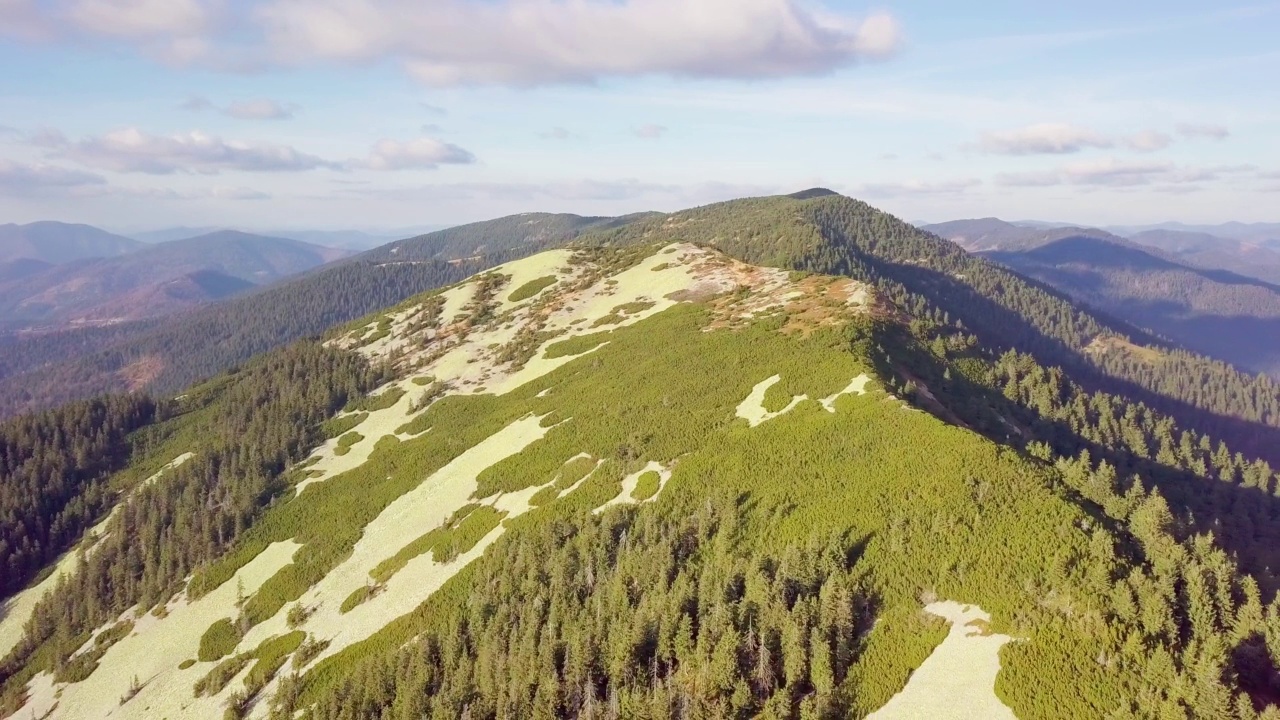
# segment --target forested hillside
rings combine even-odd
[[[569,214],[526,213],[451,228],[387,244],[362,254],[360,259],[375,262],[399,262],[460,259],[505,253],[513,257],[536,252],[538,248],[552,247],[567,242],[588,231],[616,227],[659,215],[655,212],[619,217],[587,217]]]
[[[859,201],[830,193],[808,193],[800,195],[734,201],[677,213],[594,236],[596,242],[619,244],[677,239],[708,243],[744,261],[800,270],[848,275],[871,283],[918,322],[948,326],[972,335],[986,351],[998,354],[1011,348],[1030,353],[1043,365],[1061,367],[1087,388],[1115,393],[1170,414],[1182,424],[1216,436],[1233,438],[1243,450],[1280,459],[1280,383],[1241,372],[1222,362],[1175,348],[1127,323],[1073,303],[1066,294],[1012,272]]]
[[[332,326],[394,303],[423,290],[459,280],[486,266],[486,262],[456,264],[432,263],[394,265],[353,264],[336,267],[306,278],[177,317],[156,326],[146,326],[70,362],[35,365],[59,347],[62,339],[56,337],[14,344],[13,356],[25,351],[31,355],[8,360],[21,368],[34,368],[0,379],[0,415],[8,415],[102,393],[144,389],[163,394],[175,392],[195,381],[233,367],[256,355],[299,338],[317,335]]]
[[[1277,475],[1228,438],[1193,432],[1162,411],[1090,389],[1023,352],[990,353],[978,333],[893,301],[890,284],[742,265],[702,246],[660,242],[543,253],[336,328],[317,341],[276,350],[156,407],[143,405],[98,442],[121,449],[122,473],[100,465],[76,406],[5,426],[5,437],[26,437],[56,425],[70,440],[51,442],[39,453],[86,478],[56,499],[88,522],[108,516],[41,601],[22,593],[0,621],[0,640],[9,637],[18,607],[32,619],[0,662],[0,710],[53,717],[320,717],[869,717],[893,699],[962,708],[981,696],[1022,718],[1274,718],[1278,672]],[[717,244],[772,252],[821,228],[802,213],[764,214],[781,202],[793,211],[821,200],[764,199],[737,208],[761,214],[715,231]],[[955,636],[1016,638],[987,651],[1000,672],[983,687],[969,671],[989,658],[970,655],[945,696],[913,684],[913,673]],[[956,630],[939,617],[947,599],[990,613]],[[58,522],[52,513],[32,515],[31,536]]]
[[[40,327],[61,329],[70,325],[108,324],[170,314],[234,295],[254,286],[267,284],[311,269],[346,256],[346,252],[289,240],[228,232],[223,232],[141,248],[123,255],[64,263],[8,281],[0,281],[0,328]]]
[[[587,218],[569,215],[521,215],[454,228],[387,245],[251,294],[217,303],[166,320],[128,322],[97,330],[19,337],[0,334],[0,348],[7,350],[0,360],[0,418],[106,392],[140,389],[165,394],[224,370],[255,355],[398,302],[414,294],[457,281],[487,267],[570,242],[586,229],[618,226],[647,215],[618,218]]]
[[[1232,363],[1243,370],[1280,376],[1280,287],[1229,272],[1198,269],[1171,262],[1150,252],[1101,239],[1074,237],[1052,242],[1027,251],[989,251],[982,255],[1068,293],[1075,299],[1162,335],[1184,348]]]
[[[1280,374],[1280,287],[1265,282],[1270,251],[1219,238],[1153,231],[1127,240],[1098,229],[1023,227],[990,218],[943,223],[922,228],[1069,294],[1074,300],[1157,334],[1176,346],[1222,360],[1250,373]],[[1186,236],[1193,240],[1170,240],[1170,236]]]
[[[1250,241],[1216,236],[1207,233],[1164,230],[1147,230],[1128,236],[1133,242],[1173,254],[1188,264],[1207,269],[1221,269],[1274,284],[1280,284],[1280,231],[1275,234],[1276,239],[1269,242],[1264,240]]]

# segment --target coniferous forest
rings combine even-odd
[[[349,302],[321,301],[322,285],[283,287],[233,351],[168,364],[156,384],[182,393],[114,394],[14,417],[0,427],[0,598],[32,585],[68,550],[76,563],[35,607],[19,642],[0,662],[0,714],[17,711],[40,672],[68,684],[90,677],[141,616],[209,595],[274,543],[297,542],[294,560],[205,631],[189,663],[208,663],[191,695],[204,698],[242,681],[226,703],[227,717],[242,717],[260,701],[272,717],[361,718],[863,717],[886,703],[948,633],[944,622],[920,612],[921,604],[944,597],[982,605],[996,630],[1019,639],[1002,649],[995,694],[1021,718],[1280,718],[1280,478],[1276,473],[1280,402],[1274,382],[1167,345],[846,197],[814,193],[734,202],[605,228],[576,240],[586,279],[605,283],[677,240],[713,248],[745,261],[784,268],[800,294],[823,292],[840,274],[864,282],[876,300],[860,314],[823,296],[808,312],[725,315],[752,302],[752,288],[694,299],[617,330],[607,327],[654,304],[620,304],[589,333],[557,347],[554,334],[533,325],[492,348],[496,362],[517,365],[556,358],[566,363],[507,393],[455,393],[404,358],[451,326],[463,338],[514,322],[513,304],[554,311],[562,287],[552,275],[515,285],[498,272],[481,276],[455,318],[440,317],[449,301],[432,292],[352,323],[347,316],[400,302],[414,283],[447,284],[475,266],[424,262],[404,284],[376,291],[352,265]],[[505,427],[534,418],[545,438],[477,474],[475,495],[441,527],[424,527],[341,604],[344,615],[371,601],[417,556],[447,566],[489,537],[487,549],[406,615],[333,654],[307,628],[306,592],[355,553],[365,529],[399,498]],[[372,439],[365,461],[301,492],[313,449],[328,441],[339,458]],[[755,428],[734,418],[734,407],[774,372],[762,406],[781,415]],[[420,394],[403,425],[368,439],[364,419],[398,404],[408,391]],[[637,482],[633,503],[596,512],[651,461],[670,469],[670,480]],[[487,499],[534,490],[529,513],[511,518]],[[283,614],[290,630],[245,650],[241,640]],[[192,325],[191,334],[233,335],[233,318]],[[867,395],[838,395],[861,372],[875,379]],[[359,350],[392,340],[402,344],[379,360]],[[271,333],[307,338],[323,331],[328,333],[268,350]],[[161,346],[174,353],[188,341],[171,333]],[[294,299],[315,311],[290,317]]]

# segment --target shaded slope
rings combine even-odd
[[[1226,361],[1245,369],[1280,376],[1280,288],[1256,279],[1221,270],[1204,270],[1168,261],[1143,250],[1100,239],[1076,237],[1055,241],[1025,252],[988,252],[983,255],[1067,292],[1076,299],[1168,337],[1181,346]]]
[[[1184,232],[1164,230],[1150,230],[1131,235],[1130,240],[1143,245],[1153,247],[1174,255],[1187,264],[1209,269],[1220,269],[1263,280],[1275,284],[1280,284],[1280,241],[1269,247],[1265,242],[1246,241],[1219,237],[1205,233]]]

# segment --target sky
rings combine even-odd
[[[1280,222],[1280,48],[1280,2],[1208,3],[1202,0],[1033,2],[730,0],[0,0],[0,223],[58,220],[132,231],[179,225],[371,230],[463,223],[531,210],[610,215],[646,210],[673,210],[738,197],[829,187],[916,222],[992,216],[1096,224]]]

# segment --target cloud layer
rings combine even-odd
[[[1089,128],[1067,123],[1041,123],[1010,130],[983,133],[974,147],[984,153],[1016,156],[1073,154],[1090,149],[1109,149],[1121,146],[1140,153],[1156,152],[1167,148],[1175,142],[1172,136],[1154,129],[1149,129],[1130,135],[1108,135]],[[1217,125],[1183,123],[1176,127],[1177,133],[1185,138],[1206,137],[1221,140],[1229,135],[1227,128]]]
[[[1131,161],[1108,157],[1090,161],[1068,164],[1058,168],[1045,171],[1000,174],[995,177],[996,184],[1009,187],[1046,187],[1064,185],[1111,187],[1115,188],[1159,185],[1172,186],[1219,180],[1223,177],[1254,172],[1257,168],[1251,165],[1225,165],[1201,167],[1179,166],[1169,162],[1149,161]]]
[[[30,144],[43,148],[51,158],[69,160],[90,168],[121,173],[137,173],[159,175],[189,173],[213,175],[226,171],[263,173],[308,171],[318,169],[345,171],[363,169],[385,171],[435,169],[444,164],[467,164],[475,162],[475,156],[461,147],[427,137],[404,141],[384,139],[376,143],[366,158],[331,160],[300,151],[288,145],[256,143],[230,140],[199,131],[162,136],[148,133],[137,128],[125,128],[72,141],[56,130],[44,130],[31,137]]]
[[[167,174],[182,172],[213,174],[223,171],[276,172],[302,171],[325,167],[336,168],[337,164],[284,145],[260,144],[224,140],[216,136],[197,131],[166,136],[154,135],[135,128],[126,128],[75,141],[69,140],[57,133],[47,133],[36,141],[54,155],[97,169],[125,173]]]
[[[798,0],[497,0],[488,3],[460,0],[258,0],[249,3],[224,0],[70,0],[58,11],[39,12],[33,0],[0,0],[0,27],[23,37],[99,38],[130,43],[175,62],[196,62],[217,67],[288,66],[328,62],[398,61],[411,75],[430,85],[487,84],[533,85],[652,75],[712,78],[762,78],[820,74],[863,60],[887,57],[901,45],[901,32],[895,19],[885,12],[859,17]]]
[[[107,182],[102,176],[86,172],[45,164],[24,164],[0,159],[0,195],[16,196],[38,194],[51,189],[64,191],[68,189],[103,185]]]

